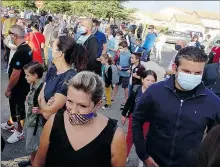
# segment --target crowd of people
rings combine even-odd
[[[219,128],[220,118],[220,42],[218,40],[208,56],[198,41],[198,37],[194,36],[188,47],[185,40],[176,41],[173,58],[162,80],[158,80],[158,75],[155,71],[146,69],[144,63],[151,61],[151,53],[156,46],[156,61],[160,64],[162,55],[161,53],[165,42],[164,31],[157,33],[155,25],[149,25],[146,37],[142,39],[143,28],[142,23],[138,26],[125,24],[119,26],[108,24],[104,21],[89,18],[65,19],[59,16],[47,15],[43,12],[40,17],[34,16],[28,19],[16,17],[14,9],[10,9],[2,16],[2,58],[5,72],[8,73],[9,81],[4,95],[9,99],[10,115],[7,122],[1,124],[1,128],[12,132],[11,136],[7,139],[7,143],[15,143],[25,138],[25,151],[30,154],[30,160],[19,162],[18,166],[22,167],[29,166],[37,167],[50,166],[80,166],[125,167],[131,148],[134,142],[137,155],[144,166],[151,167],[220,167],[219,150],[220,132]],[[121,118],[116,120],[105,116],[99,113],[100,109],[106,110],[111,109],[120,85],[124,90],[124,97],[121,106]],[[127,136],[117,124],[118,120],[124,125],[128,119],[128,130]]]

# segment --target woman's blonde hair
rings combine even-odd
[[[101,77],[96,74],[92,72],[87,71],[83,71],[81,72],[80,72],[70,80],[69,85],[69,86],[73,87],[78,90],[82,90],[82,91],[91,95],[91,100],[96,104],[102,99],[104,92],[104,83]]]

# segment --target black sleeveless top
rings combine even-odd
[[[75,151],[70,143],[65,129],[64,122],[64,109],[56,113],[50,136],[50,142],[46,158],[46,162],[45,166],[48,167],[111,167],[111,144],[115,131],[117,127],[117,123],[115,120],[109,119],[107,125],[103,130],[96,138],[79,150]]]

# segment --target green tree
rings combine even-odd
[[[6,1],[2,1],[2,6],[7,7],[12,7],[16,9],[23,10],[27,9],[28,10],[34,10],[36,9],[35,2],[34,0],[26,0],[20,1],[8,0]]]
[[[44,1],[44,3],[42,7],[42,10],[49,11],[52,13],[59,13],[63,14],[69,12],[71,10],[71,6],[69,1],[65,1],[61,0],[63,1]]]
[[[115,19],[113,20],[118,19],[127,20],[129,17],[132,12],[133,14],[133,10],[127,9],[123,6],[123,1],[117,0],[113,0],[115,1],[91,1],[91,5],[89,6],[88,11],[94,15],[95,16],[101,18],[106,18],[110,21],[111,18]]]

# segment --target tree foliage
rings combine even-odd
[[[128,19],[130,15],[133,11],[132,9],[127,9],[123,6],[123,2],[126,1],[119,0],[99,1],[73,1],[63,0],[59,1],[43,0],[44,3],[41,9],[42,10],[46,11],[50,11],[52,13],[58,13],[79,16],[87,16],[91,17],[104,18],[110,20],[111,18],[114,19],[120,19],[124,20]],[[5,6],[14,7],[22,10],[26,8],[35,8],[34,1],[35,0],[25,0],[21,1],[7,0],[8,1],[3,1],[3,6]]]
[[[35,1],[33,0],[21,0],[23,1],[19,0],[21,1],[7,0],[3,0],[2,2],[2,6],[5,7],[10,7],[14,8],[18,10],[26,10],[24,9],[29,10],[35,10],[37,9],[35,5]]]

